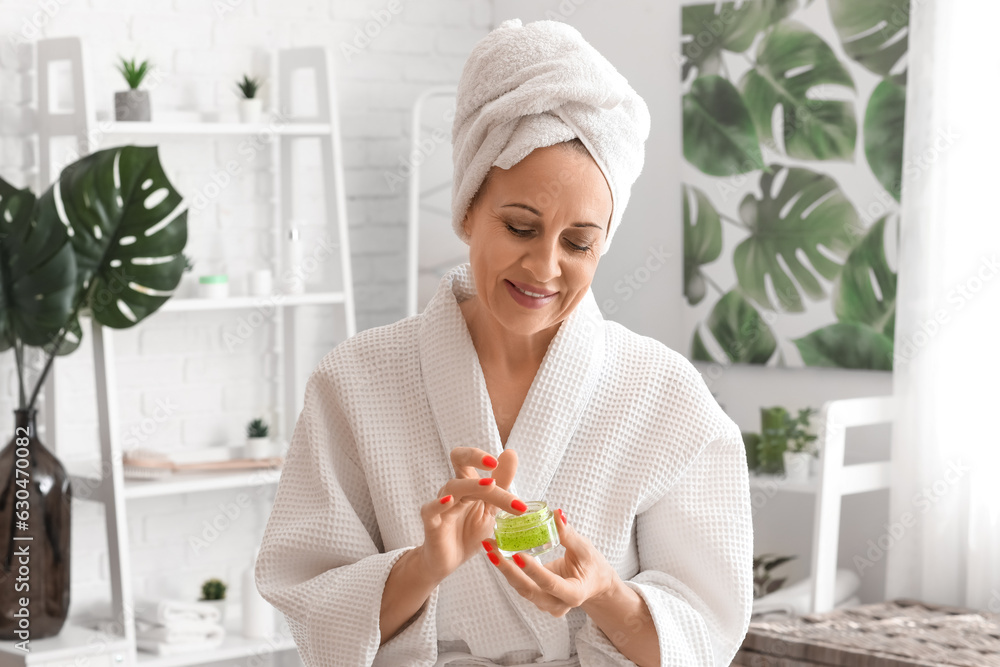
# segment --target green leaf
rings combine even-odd
[[[758,45],[757,66],[745,74],[741,82],[743,98],[763,142],[779,151],[772,128],[774,109],[780,105],[784,151],[790,157],[807,160],[852,160],[857,132],[854,104],[850,102],[814,99],[809,96],[832,86],[841,86],[854,90],[853,79],[827,43],[806,27],[794,21],[785,21],[776,25]]]
[[[888,265],[884,250],[883,240],[886,217],[874,223],[859,244],[852,250],[845,263],[834,289],[832,298],[834,310],[839,321],[864,324],[892,339],[891,326],[894,320],[897,278]],[[881,297],[876,294],[872,281],[873,274]]]
[[[840,40],[847,55],[869,70],[882,77],[887,77],[899,61],[905,57],[908,47],[909,0],[828,0],[830,14]]]
[[[722,247],[722,229],[719,215],[706,195],[696,188],[682,185],[684,236],[684,267],[685,295],[690,305],[696,305],[704,298],[706,291],[705,279],[700,270],[700,266],[714,261],[719,257]],[[693,196],[697,208],[692,207],[690,201]]]
[[[736,290],[731,290],[717,302],[705,322],[707,328],[732,363],[766,364],[777,348],[775,337],[756,309]],[[712,357],[701,338],[700,332],[696,330],[693,345],[694,358],[697,360],[722,362]]]
[[[28,189],[18,190],[0,178],[0,352],[13,346],[15,338],[30,346],[42,347],[53,342],[72,311],[77,262],[64,225],[36,225],[34,219],[36,198]]]
[[[901,201],[906,87],[885,79],[874,90],[869,101],[864,122],[864,146],[866,158],[873,173],[882,185],[897,201]]]
[[[684,95],[682,104],[684,133],[683,140],[684,156],[694,166],[706,174],[716,176],[728,176],[760,169],[764,166],[754,125],[739,93],[728,80],[720,76],[703,76],[694,81],[688,94]]]
[[[159,308],[171,295],[179,282],[184,269],[183,250],[187,237],[186,211],[181,196],[172,186],[163,171],[156,147],[123,146],[102,150],[87,156],[65,168],[58,179],[39,200],[38,225],[45,229],[68,226],[77,260],[77,289],[97,321],[112,328],[131,327]],[[56,207],[59,199],[64,215]]]
[[[799,252],[805,255],[817,275],[828,280],[835,278],[842,266],[818,250],[820,245],[836,257],[845,258],[853,246],[854,240],[863,234],[856,210],[831,177],[805,169],[772,165],[773,173],[763,172],[760,182],[761,200],[749,193],[740,204],[740,217],[751,232],[750,236],[736,247],[733,257],[739,285],[748,296],[764,307],[802,313],[804,309],[800,291],[816,301],[825,299],[827,295],[816,276],[800,259]],[[765,288],[765,278],[769,274],[778,301],[773,303]],[[775,181],[784,176],[779,193],[773,194]],[[787,265],[787,272],[778,258]]]
[[[804,363],[808,366],[835,367],[857,369],[892,370],[893,340],[866,325],[850,322],[837,322],[810,333],[806,336],[793,341],[799,349]]]

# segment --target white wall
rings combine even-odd
[[[654,337],[690,357],[689,341],[681,337],[680,316],[685,305],[683,297],[683,254],[680,193],[680,80],[677,56],[680,52],[680,3],[655,0],[568,0],[544,2],[533,0],[495,0],[495,23],[514,17],[526,22],[554,18],[571,24],[622,73],[651,109],[652,127],[646,146],[646,161],[611,250],[602,260],[592,287],[605,315],[640,333]],[[707,383],[734,421],[745,431],[760,431],[759,410],[761,406],[782,405],[792,409],[821,406],[826,400],[892,393],[891,373],[832,369],[768,369],[744,365],[728,367],[696,362]],[[807,573],[810,550],[813,504],[809,497],[780,495],[755,503],[755,551],[800,554],[786,569],[791,582]],[[853,556],[868,551],[867,539],[877,540],[888,517],[888,493],[876,492],[850,498],[843,504],[840,567],[852,567]],[[872,428],[848,432],[848,462],[887,458],[889,433],[884,429]],[[654,246],[672,254],[669,263],[637,291],[626,288],[626,276],[636,277]],[[862,574],[862,596],[864,601],[882,600],[884,560]]]
[[[81,35],[90,57],[96,111],[111,114],[113,94],[125,85],[113,66],[115,55],[150,57],[163,77],[151,91],[154,118],[185,111],[233,118],[237,110],[233,84],[245,70],[257,73],[263,51],[277,47],[324,45],[333,51],[344,141],[345,171],[359,330],[394,321],[404,315],[406,185],[391,189],[386,176],[398,173],[408,154],[409,110],[419,91],[430,85],[457,82],[467,51],[489,30],[493,7],[488,0],[400,0],[398,15],[391,0],[0,0],[0,176],[17,186],[34,185],[36,158],[32,41],[39,37]],[[233,353],[224,347],[223,333],[234,328],[238,314],[231,313],[159,314],[139,327],[115,333],[122,440],[165,451],[241,443],[244,423],[274,403],[272,340],[263,326]],[[239,575],[250,562],[273,499],[273,486],[128,502],[136,595],[196,597],[201,580],[216,575],[233,584],[231,595],[238,599]],[[202,210],[189,212],[189,252],[217,256],[233,273],[260,264],[268,252],[268,160],[262,155]],[[88,329],[83,347],[58,363],[58,455],[68,460],[98,453],[92,355]],[[97,505],[74,500],[71,616],[97,609],[109,596],[103,517]],[[161,159],[176,187],[189,198],[204,187],[237,147],[236,141],[161,141]],[[308,372],[338,341],[335,314],[313,308],[300,324]],[[0,433],[12,433],[12,412],[18,396],[12,353],[0,354]],[[322,192],[314,181],[295,194],[310,215]],[[367,28],[374,37],[357,53],[345,54],[342,45],[354,45],[358,32]],[[169,419],[157,421],[157,405],[171,405]],[[385,28],[374,22],[373,13],[391,16]],[[231,524],[216,536],[205,522],[222,525]],[[298,166],[311,167],[316,157],[307,153]],[[194,546],[192,539],[207,537],[207,548]]]

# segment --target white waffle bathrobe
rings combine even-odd
[[[357,334],[328,353],[310,376],[254,571],[260,593],[286,616],[303,661],[309,666],[432,665],[455,650],[481,657],[447,664],[506,665],[545,663],[591,666],[632,665],[579,607],[556,619],[519,596],[483,553],[470,559],[438,586],[413,621],[380,648],[380,596],[391,567],[404,552],[424,541],[419,511],[453,475],[448,453],[456,446],[477,446],[497,457],[502,449],[482,371],[458,302],[476,294],[469,263],[450,270],[422,314]],[[697,371],[680,353],[603,318],[590,290],[552,340],[505,444],[518,452],[519,464],[512,491],[524,500],[546,500],[552,508],[563,508],[576,530],[591,540],[631,588],[643,597],[655,621],[663,665],[728,666],[747,630],[752,602],[752,535],[747,466],[739,428],[720,408]],[[540,559],[545,562],[565,553],[561,546]]]

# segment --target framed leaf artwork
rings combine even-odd
[[[736,363],[794,367],[817,366],[892,371],[897,274],[893,267],[898,243],[901,188],[903,165],[907,39],[909,23],[909,0],[746,0],[730,2],[688,3],[681,6],[682,210],[684,265],[685,326],[691,359],[727,364]]]

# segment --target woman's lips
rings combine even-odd
[[[538,309],[547,305],[553,301],[558,292],[552,293],[544,297],[533,297],[523,293],[509,280],[505,280],[506,287],[511,296],[518,304],[530,309]]]

